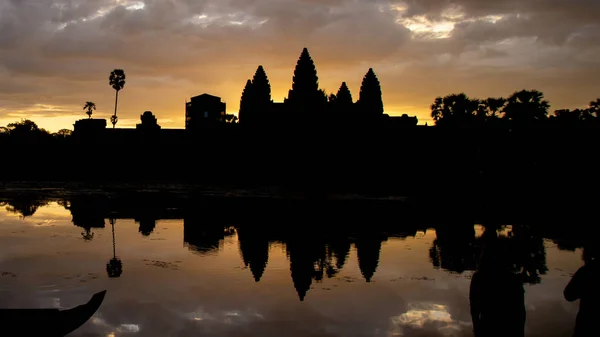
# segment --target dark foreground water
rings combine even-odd
[[[281,234],[287,223],[281,222],[279,230],[255,229],[251,227],[215,226],[187,219],[161,220],[152,209],[135,211],[131,219],[122,211],[111,220],[98,212],[93,204],[82,210],[75,210],[63,201],[27,204],[3,202],[0,212],[0,308],[69,308],[86,302],[93,293],[107,289],[105,301],[92,319],[70,336],[328,336],[473,336],[469,305],[469,286],[480,248],[479,240],[485,228],[478,224],[456,227],[429,225],[419,228],[353,233],[323,234],[317,229],[302,236]],[[580,248],[562,251],[552,239],[528,234],[511,226],[494,227],[505,241],[520,241],[519,263],[526,265],[525,306],[527,311],[526,336],[570,336],[574,325],[579,302],[567,303],[561,293],[573,273],[582,265]],[[113,235],[111,221],[114,225],[115,258],[113,254]]]

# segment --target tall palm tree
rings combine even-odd
[[[93,113],[93,110],[96,110],[96,104],[93,102],[89,101],[84,105],[83,110],[86,110],[86,113],[89,117],[90,120]]]
[[[109,80],[109,85],[116,91],[115,108],[114,114],[111,118],[111,122],[114,129],[118,120],[117,115],[118,95],[120,90],[124,88],[126,82],[125,81],[126,77],[123,69],[115,69],[110,73]]]
[[[115,219],[111,218],[109,221],[111,225],[112,229],[113,247],[113,258],[109,260],[109,264],[108,262],[106,268],[107,273],[110,278],[116,278],[121,276],[122,272],[122,262],[116,255],[116,246],[114,226],[116,221]]]

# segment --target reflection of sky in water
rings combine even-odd
[[[37,209],[34,215],[22,218],[0,206],[0,306],[9,308],[24,307],[70,308],[86,302],[94,292],[108,289],[106,299],[95,317],[69,337],[135,335],[152,337],[209,335],[214,336],[367,336],[472,336],[469,310],[468,293],[471,271],[453,275],[442,269],[434,269],[430,257],[430,250],[437,235],[435,229],[419,230],[414,237],[398,238],[392,237],[383,242],[372,281],[367,283],[360,269],[356,246],[352,246],[340,274],[319,281],[312,280],[304,302],[300,302],[290,274],[290,263],[285,243],[272,243],[267,247],[268,261],[260,282],[255,282],[250,267],[243,264],[238,236],[234,234],[219,242],[217,251],[206,254],[190,251],[184,244],[183,220],[158,220],[150,236],[140,234],[140,224],[131,219],[117,219],[115,226],[117,256],[123,261],[123,275],[117,279],[109,279],[106,274],[106,264],[112,256],[112,232],[107,220],[105,228],[93,228],[94,238],[87,242],[82,237],[82,228],[73,225],[71,213],[59,204],[51,203]],[[531,336],[570,336],[578,303],[566,303],[562,298],[562,291],[570,276],[581,264],[579,252],[559,251],[554,243],[546,241],[546,257],[549,271],[540,284],[526,287],[527,326]],[[480,236],[484,229],[476,225],[475,236]]]
[[[448,310],[447,306],[438,304],[424,303],[410,303],[408,311],[400,315],[391,318],[392,327],[389,336],[405,336],[405,328],[420,329],[428,328],[436,330],[444,336],[453,336],[458,332],[471,325],[471,322],[454,321]]]

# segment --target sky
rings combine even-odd
[[[74,121],[87,117],[82,108],[87,100],[97,104],[96,118],[109,118],[114,109],[114,91],[108,84],[109,72],[117,67],[125,70],[128,82],[119,95],[119,127],[134,127],[145,110],[153,111],[163,128],[184,128],[185,99],[204,93],[223,97],[229,113],[237,113],[241,94],[247,79],[252,77],[258,65],[263,65],[271,82],[274,101],[282,101],[291,87],[294,67],[303,48],[308,47],[317,67],[320,86],[328,92],[337,92],[341,82],[346,81],[356,101],[363,76],[371,66],[381,82],[386,113],[393,115],[409,114],[419,116],[420,124],[431,123],[429,108],[435,97],[462,92],[477,98],[507,96],[520,89],[542,90],[554,109],[584,107],[600,95],[600,1],[594,0],[157,0],[0,0],[0,126],[27,117],[50,131],[73,127]]]

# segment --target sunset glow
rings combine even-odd
[[[28,117],[47,130],[72,129],[75,120],[87,117],[81,109],[86,101],[94,101],[98,107],[94,118],[107,118],[113,113],[114,93],[107,83],[108,73],[115,68],[126,69],[128,81],[119,101],[119,127],[134,127],[143,111],[152,110],[164,128],[183,128],[185,99],[205,92],[224,98],[229,113],[237,113],[242,89],[259,64],[263,65],[270,79],[275,101],[283,101],[290,88],[294,66],[302,48],[308,47],[317,67],[321,88],[334,93],[345,80],[356,101],[362,76],[372,66],[381,82],[386,110],[389,115],[418,115],[420,124],[431,123],[429,107],[435,97],[463,91],[474,97],[507,96],[518,89],[536,89],[544,92],[553,109],[582,107],[597,96],[600,86],[596,81],[599,61],[596,57],[598,45],[599,5],[592,1],[556,1],[539,3],[531,1],[494,1],[483,4],[467,0],[411,2],[393,0],[359,1],[289,0],[229,1],[131,1],[127,0],[73,1],[4,1],[0,6],[0,64],[0,74],[5,80],[0,87],[0,126]]]

